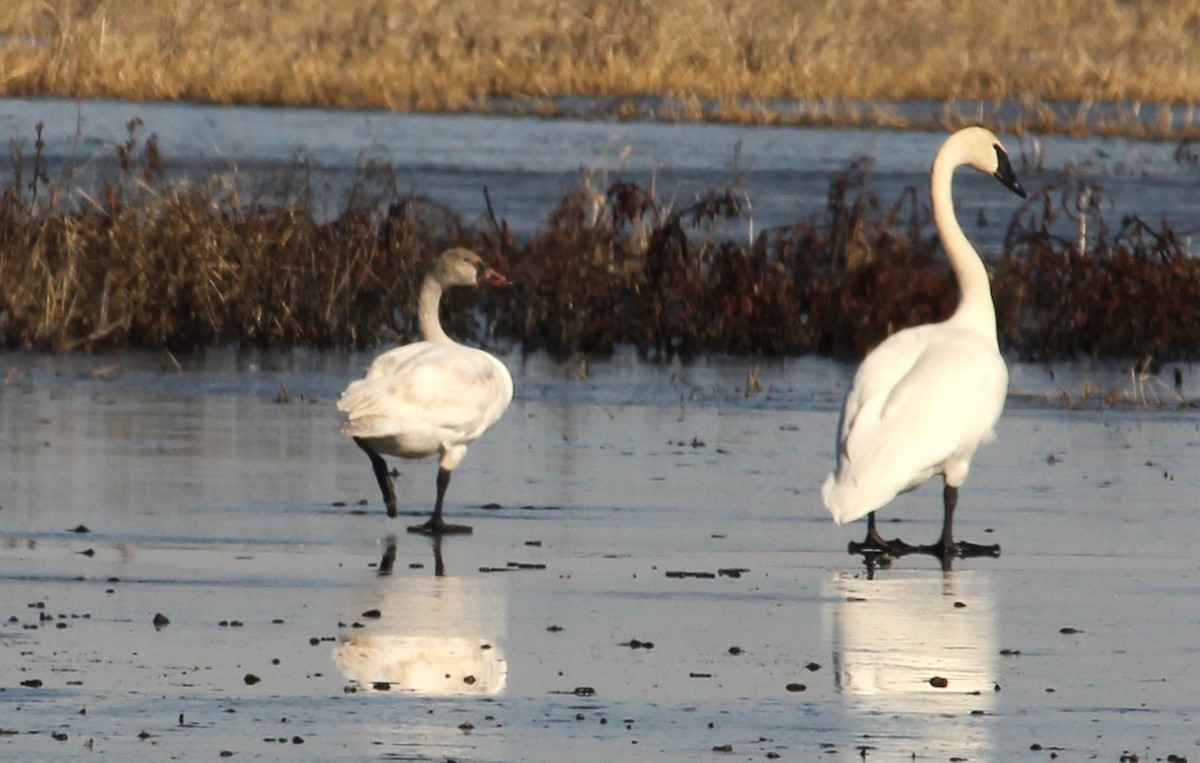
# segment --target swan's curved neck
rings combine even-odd
[[[958,223],[953,207],[952,188],[952,175],[959,163],[953,156],[939,155],[933,164],[931,176],[931,193],[934,217],[941,240],[959,284],[961,299],[952,319],[965,324],[996,342],[996,319],[989,278],[983,262]]]
[[[421,335],[423,340],[439,344],[452,343],[452,341],[441,326],[439,314],[440,301],[443,291],[441,283],[431,275],[427,275],[423,281],[418,300],[418,322]]]

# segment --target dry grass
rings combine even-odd
[[[1100,212],[1101,199],[1094,198],[1091,205],[1077,205],[1079,188],[1060,194],[1048,189],[1032,198],[1014,224],[995,278],[998,320],[1008,345],[1037,360],[1080,356],[1154,359],[1196,358],[1200,349],[1200,301],[1188,297],[1200,283],[1200,263],[1190,250],[1189,240],[1196,232],[1179,233],[1166,225],[1154,226],[1135,216],[1126,216],[1115,230],[1110,229]],[[1070,229],[1092,231],[1082,239],[1062,234]]]
[[[836,0],[800,4],[788,0],[736,3],[725,0],[583,0],[498,0],[484,5],[468,0],[7,0],[0,11],[0,92],[244,103],[439,110],[487,109],[489,97],[541,99],[564,95],[671,98],[673,117],[778,121],[782,113],[766,104],[773,98],[811,99],[822,119],[863,122],[896,120],[895,114],[837,104],[912,99],[1016,99],[1036,113],[1038,104],[1055,100],[1195,103],[1200,97],[1200,6],[1191,0],[1017,0],[980,6],[955,0]],[[631,117],[638,107],[623,103],[617,113]]]
[[[651,357],[692,356],[703,353],[820,354],[856,358],[897,329],[946,317],[957,301],[955,283],[940,250],[924,196],[913,188],[887,204],[872,192],[868,160],[832,177],[824,216],[747,236],[747,198],[735,191],[716,190],[690,207],[672,208],[651,190],[617,179],[601,188],[588,181],[565,194],[530,241],[517,241],[497,218],[469,228],[456,213],[400,191],[388,168],[366,164],[332,220],[313,209],[312,200],[323,179],[306,163],[254,194],[235,178],[183,183],[166,179],[155,139],[141,140],[136,119],[127,140],[97,173],[107,179],[81,197],[78,167],[47,178],[37,146],[13,148],[14,177],[0,189],[0,347],[55,350],[116,347],[187,348],[234,343],[245,346],[369,346],[412,338],[416,287],[431,257],[449,244],[474,247],[522,286],[514,291],[450,295],[480,308],[446,310],[452,335],[498,338],[555,354],[606,353],[626,344]],[[1066,188],[1034,196],[1014,217],[992,281],[1005,349],[1033,359],[1089,356],[1166,360],[1200,357],[1199,260],[1189,253],[1186,233],[1128,218],[1111,230],[1099,191]]]
[[[400,200],[387,168],[364,166],[355,189],[333,222],[319,222],[305,181],[270,188],[270,198],[247,198],[229,181],[173,182],[164,178],[155,140],[139,141],[135,119],[128,142],[118,149],[115,173],[80,201],[72,167],[59,178],[47,177],[36,149],[28,157],[16,152],[13,182],[0,193],[0,330],[5,345],[54,350],[124,346],[190,348],[234,342],[249,346],[371,346],[413,332],[393,318],[396,309],[409,316],[415,309],[417,280],[440,245],[475,242],[453,215],[414,199]]]

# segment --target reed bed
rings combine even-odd
[[[1125,216],[1113,230],[1101,213],[1102,196],[1086,185],[1046,191],[1033,198],[1013,223],[994,281],[1002,339],[1031,359],[1084,356],[1134,358],[1151,367],[1164,359],[1196,359],[1200,332],[1200,302],[1192,297],[1200,287],[1200,263],[1187,240],[1200,231],[1177,232],[1168,224],[1153,225],[1135,216]]]
[[[982,102],[1012,101],[1022,105],[1022,123],[1072,125],[1044,104],[1073,101],[1083,115],[1097,102],[1130,104],[1126,129],[1179,130],[1175,117],[1161,115],[1148,121],[1139,113],[1143,103],[1184,105],[1187,129],[1195,127],[1193,104],[1200,100],[1200,66],[1194,42],[1200,37],[1200,6],[1190,0],[1017,0],[980,7],[954,0],[795,2],[783,0],[736,4],[725,0],[585,0],[496,0],[483,6],[473,0],[221,0],[7,0],[0,11],[0,94],[92,97],[414,110],[491,111],[498,99],[516,99],[547,115],[559,113],[562,96],[609,98],[607,108],[621,117],[892,124],[907,119],[892,109],[869,104],[920,100]],[[797,99],[812,105],[798,111],[778,107],[775,99]]]
[[[818,354],[856,359],[896,329],[948,316],[957,300],[955,283],[937,243],[924,188],[910,188],[895,200],[881,200],[871,189],[870,161],[864,159],[831,178],[825,213],[748,237],[750,201],[735,189],[717,189],[687,207],[672,207],[633,182],[585,177],[561,199],[532,237],[519,241],[495,215],[468,226],[456,212],[402,191],[388,166],[364,163],[350,192],[332,215],[313,209],[314,185],[323,182],[308,164],[251,191],[238,179],[169,180],[154,136],[143,140],[135,119],[98,187],[79,193],[75,167],[49,177],[38,146],[12,147],[13,177],[0,191],[0,342],[6,347],[56,351],[129,347],[183,349],[232,344],[248,347],[367,347],[413,339],[416,289],[431,257],[450,244],[474,247],[520,284],[509,291],[450,294],[457,304],[446,312],[452,335],[559,355],[608,353],[626,345],[653,359],[714,353],[775,355]],[[1189,252],[1185,233],[1130,217],[1110,228],[1100,190],[1075,185],[1038,194],[1013,215],[1003,255],[992,264],[1001,338],[1007,351],[1033,360],[1083,356],[1163,361],[1200,357],[1200,261]]]

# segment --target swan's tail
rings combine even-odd
[[[894,492],[866,489],[853,481],[839,481],[834,473],[830,473],[822,485],[821,494],[824,505],[838,525],[846,524],[860,518],[882,506],[894,496]]]
[[[367,438],[393,435],[403,429],[403,424],[396,422],[388,408],[387,385],[378,379],[365,379],[352,382],[344,391],[337,403],[337,408],[348,415],[341,425],[341,432],[347,436]]]

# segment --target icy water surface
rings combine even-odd
[[[871,159],[870,186],[887,208],[900,201],[906,188],[915,188],[922,203],[927,200],[928,167],[945,134],[941,132],[770,127],[372,112],[226,107],[185,104],[0,98],[0,137],[32,156],[36,124],[44,123],[44,158],[53,174],[68,163],[77,167],[75,184],[86,190],[97,177],[112,173],[116,148],[128,141],[127,121],[140,118],[139,142],[156,134],[169,175],[196,179],[214,175],[239,178],[246,200],[272,178],[306,169],[315,203],[332,215],[342,207],[344,192],[366,162],[380,163],[394,171],[399,192],[423,195],[460,213],[468,223],[480,222],[486,211],[484,188],[489,190],[496,212],[519,235],[528,236],[545,223],[566,191],[579,187],[584,169],[600,194],[615,180],[633,181],[653,190],[672,208],[684,208],[709,192],[732,188],[744,203],[746,215],[728,235],[752,238],[765,229],[823,217],[832,177],[863,157]],[[1195,199],[1200,192],[1200,169],[1195,146],[1133,140],[1003,136],[1021,181],[1030,192],[1085,183],[1102,189],[1106,220],[1115,229],[1123,216],[1136,214],[1155,225],[1168,219],[1176,231],[1192,234],[1200,227]],[[985,254],[997,252],[1019,202],[982,177],[964,172],[955,189],[963,227]],[[7,173],[12,157],[0,154],[0,170]]]
[[[1188,409],[1099,408],[1067,411],[1043,399],[1090,383],[1119,390],[1131,380],[1118,369],[1017,367],[998,442],[982,451],[961,498],[959,536],[1003,545],[1002,557],[959,561],[945,573],[933,559],[907,556],[869,579],[861,560],[844,551],[864,526],[835,527],[820,507],[817,487],[829,467],[837,401],[851,369],[813,359],[760,364],[761,394],[743,393],[751,360],[721,360],[690,367],[646,365],[620,358],[591,364],[587,380],[542,358],[511,357],[518,397],[500,424],[473,447],[450,486],[447,514],[476,531],[441,544],[403,532],[433,499],[434,462],[400,463],[401,519],[386,518],[366,458],[338,432],[333,400],[369,356],[301,353],[264,356],[215,352],[175,365],[157,356],[78,357],[0,356],[0,718],[0,759],[9,760],[551,761],[576,760],[1005,761],[1200,758],[1200,565],[1195,554],[1200,414]],[[940,488],[930,484],[890,506],[883,529],[912,541],[931,541],[938,529]],[[1196,397],[1192,369],[1184,367],[1184,393]],[[283,384],[292,402],[275,402]]]

